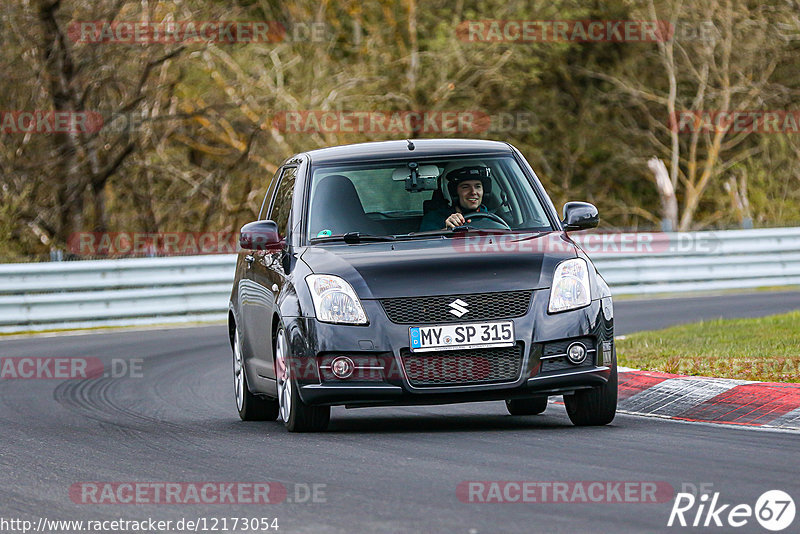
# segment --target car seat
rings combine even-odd
[[[438,187],[433,193],[431,199],[423,201],[423,216],[431,212],[444,208],[448,208],[451,206],[445,197],[441,187]]]
[[[370,218],[366,214],[355,187],[350,179],[343,175],[330,175],[325,177],[318,183],[312,200],[309,226],[312,237],[317,236],[321,231],[326,230],[332,235],[340,235],[351,232],[359,232],[364,234],[385,235],[386,231],[382,224]]]

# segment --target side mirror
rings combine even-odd
[[[271,252],[278,252],[283,248],[284,242],[279,236],[278,227],[274,221],[268,220],[262,220],[246,224],[241,229],[239,237],[239,245],[241,249],[248,250],[265,250]]]
[[[597,227],[599,222],[599,216],[597,208],[590,203],[573,201],[565,204],[563,208],[563,219],[562,224],[565,231],[584,230]]]

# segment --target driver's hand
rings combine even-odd
[[[472,221],[466,218],[460,213],[454,213],[447,218],[445,222],[446,224],[446,228],[451,229],[460,226]]]

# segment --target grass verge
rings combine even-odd
[[[646,370],[696,376],[709,376],[759,381],[780,382],[800,382],[800,310],[788,313],[753,319],[721,319],[671,327],[663,330],[635,333],[617,341],[617,353],[619,365]]]

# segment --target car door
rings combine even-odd
[[[247,276],[252,294],[247,309],[247,319],[248,341],[251,357],[247,364],[248,377],[259,385],[255,389],[276,395],[275,372],[272,346],[273,332],[272,320],[275,310],[277,296],[285,281],[285,273],[283,267],[283,251],[253,250],[251,254],[251,260],[247,269]],[[262,210],[260,220],[274,220],[278,226],[281,237],[288,240],[289,224],[297,168],[293,166],[286,166],[279,171],[277,186],[273,188],[273,195],[266,209]]]

